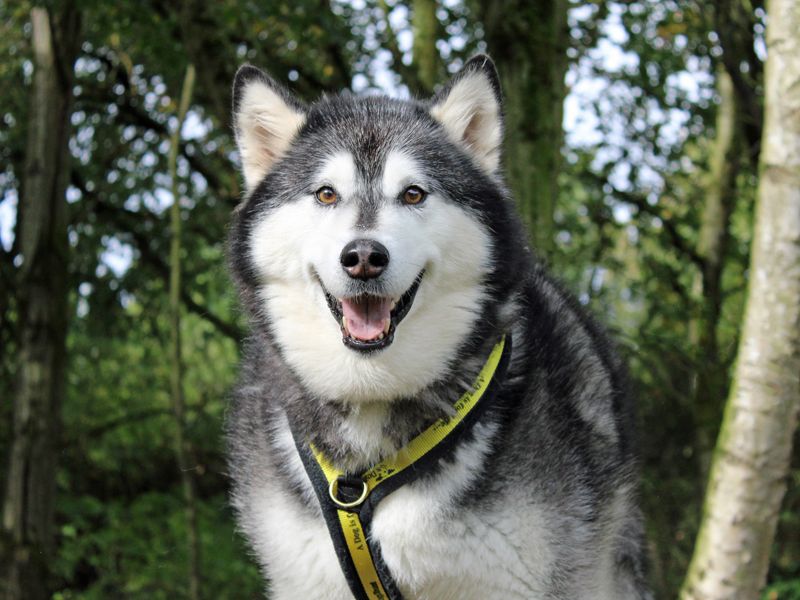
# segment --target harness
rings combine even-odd
[[[361,474],[351,474],[340,471],[312,445],[293,437],[316,494],[343,573],[356,600],[402,600],[402,596],[382,558],[379,544],[370,535],[372,517],[380,500],[407,483],[415,480],[437,467],[439,461],[452,455],[462,435],[471,429],[496,395],[508,367],[511,351],[511,336],[503,336],[494,347],[472,386],[453,405],[454,413],[453,417],[439,419],[415,437],[393,456],[381,461]]]

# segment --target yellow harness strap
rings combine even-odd
[[[504,335],[495,346],[472,386],[454,403],[454,416],[439,419],[415,437],[392,457],[383,460],[355,478],[338,469],[312,445],[306,445],[324,477],[328,489],[321,490],[323,482],[312,472],[310,462],[299,443],[298,447],[319,499],[345,575],[357,600],[396,600],[402,597],[379,556],[379,547],[368,542],[369,524],[375,504],[382,498],[424,471],[418,468],[418,462],[431,455],[470,414],[487,391],[502,361],[506,368],[509,345]],[[355,489],[355,498],[341,499],[340,486],[346,483]],[[347,556],[341,552],[340,543],[343,538]],[[353,581],[351,564],[359,581]],[[336,519],[329,509],[335,507]]]

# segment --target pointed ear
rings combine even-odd
[[[487,55],[479,55],[472,58],[462,69],[431,102],[430,114],[442,124],[453,141],[464,148],[488,174],[494,175],[499,168],[503,130],[501,107],[501,91],[498,77],[493,61]]]
[[[305,121],[306,116],[304,106],[286,90],[258,68],[244,64],[236,73],[233,88],[233,121],[235,137],[241,160],[246,189],[250,193],[270,170],[274,164],[288,149],[295,135]]]

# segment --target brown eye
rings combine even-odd
[[[422,189],[417,186],[412,185],[405,190],[403,194],[403,199],[404,203],[411,205],[416,205],[422,202],[426,198],[426,193]]]
[[[337,193],[330,187],[325,186],[315,191],[315,196],[318,201],[323,204],[328,205],[334,204],[338,199]]]

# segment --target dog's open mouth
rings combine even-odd
[[[332,314],[341,328],[344,344],[350,348],[363,352],[367,352],[385,348],[393,342],[396,327],[407,314],[411,307],[423,276],[424,270],[417,277],[412,285],[399,299],[369,294],[362,294],[354,297],[337,299],[323,287],[326,299]]]

